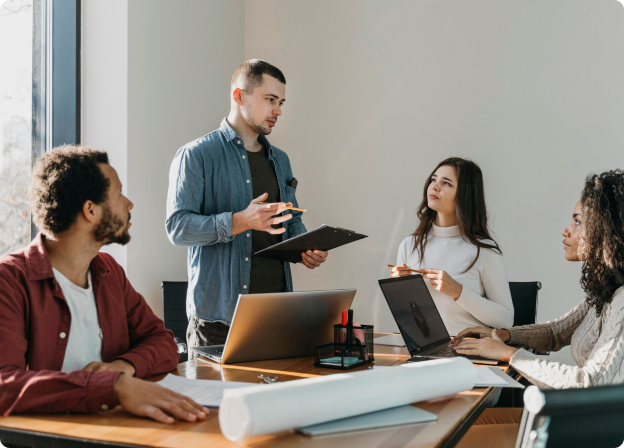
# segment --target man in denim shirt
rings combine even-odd
[[[281,214],[291,205],[297,206],[295,195],[296,183],[287,154],[269,143],[266,137],[275,125],[285,99],[285,78],[279,69],[261,60],[250,60],[238,67],[231,81],[231,112],[218,129],[185,145],[177,153],[170,168],[166,228],[172,244],[188,247],[189,286],[187,296],[187,313],[190,319],[187,335],[188,347],[224,344],[239,294],[292,291],[292,280],[289,263],[253,256],[257,251],[306,231],[298,211]],[[315,250],[302,253],[302,263],[311,270],[319,266],[327,259],[327,252]]]

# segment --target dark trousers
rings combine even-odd
[[[194,352],[189,349],[192,347],[207,346],[214,345],[220,345],[225,344],[229,329],[229,326],[219,322],[209,322],[194,316],[191,316],[187,330],[187,343],[189,360],[193,360],[199,356]]]

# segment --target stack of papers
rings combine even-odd
[[[521,388],[525,386],[514,380],[497,367],[476,367],[477,374],[477,378],[475,383],[475,387],[500,387]]]
[[[175,375],[169,374],[162,380],[157,383],[159,385],[175,392],[193,399],[197,403],[207,407],[218,408],[223,397],[223,390],[228,389],[237,388],[257,385],[257,383],[235,382],[226,381],[206,380],[191,379]]]

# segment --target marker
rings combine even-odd
[[[342,318],[341,325],[345,328],[341,328],[340,342],[344,344],[346,340],[346,336],[347,316],[347,311],[342,311]]]
[[[350,347],[353,337],[353,310],[349,308],[348,312],[347,333],[347,344],[348,344],[347,349],[350,353],[351,348]]]

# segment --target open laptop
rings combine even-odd
[[[356,293],[356,289],[240,295],[225,344],[221,345],[189,348],[195,352],[212,360],[225,364],[272,359],[313,356],[315,347],[333,342],[334,335],[333,326],[341,321],[341,312],[350,308]]]
[[[428,289],[421,275],[413,275],[405,277],[383,279],[378,281],[384,295],[412,358],[408,362],[422,361],[428,359],[463,356],[478,364],[498,365],[498,361],[476,356],[459,355],[452,348],[451,339]]]

